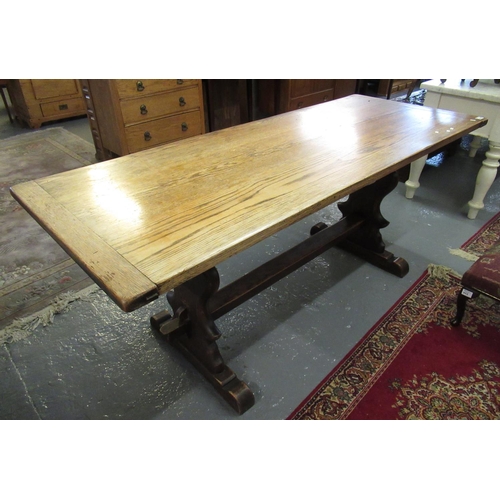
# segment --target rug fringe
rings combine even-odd
[[[461,249],[456,249],[448,248],[449,251],[451,255],[454,255],[465,259],[469,261],[477,261],[479,257],[471,253],[465,251]]]
[[[32,334],[39,325],[45,327],[52,323],[55,315],[63,313],[69,310],[70,304],[79,300],[88,300],[91,295],[100,289],[95,284],[77,292],[69,292],[63,293],[54,299],[50,305],[35,313],[26,317],[15,320],[8,326],[0,331],[0,345],[7,343],[13,343],[23,339]]]
[[[446,266],[438,265],[430,263],[427,269],[430,276],[447,282],[449,281],[448,277],[451,275],[461,279],[462,275],[457,272],[453,269]]]

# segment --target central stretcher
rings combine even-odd
[[[166,294],[172,311],[162,311],[151,318],[152,325],[178,347],[238,412],[243,413],[255,403],[253,393],[224,362],[216,344],[221,334],[215,324],[216,319],[334,245],[339,245],[398,276],[404,276],[408,270],[407,262],[386,251],[380,232],[388,223],[379,210],[382,200],[397,184],[397,170],[487,123],[483,118],[356,95],[211,133],[11,187],[12,195],[115,302],[123,311],[132,311]],[[338,204],[344,217],[335,225],[316,224],[304,242],[221,289],[215,265],[348,195],[347,201]]]

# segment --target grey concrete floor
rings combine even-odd
[[[496,180],[485,201],[486,205],[475,220],[466,219],[467,203],[472,196],[476,174],[485,155],[480,153],[473,160],[461,148],[455,155],[425,170],[414,199],[406,200],[402,183],[383,201],[382,212],[391,224],[382,231],[388,250],[408,260],[411,271],[403,278],[394,277],[340,250],[332,249],[222,318],[217,323],[223,334],[219,344],[224,360],[254,391],[256,404],[243,415],[238,416],[184,358],[153,333],[149,325],[149,316],[168,306],[165,297],[133,313],[123,313],[99,290],[84,300],[73,303],[68,311],[55,317],[53,324],[38,328],[25,340],[0,346],[0,419],[95,419],[278,420],[286,418],[346,354],[422,274],[431,263],[450,267],[463,274],[471,262],[451,254],[450,249],[458,248],[500,210],[500,184]],[[223,285],[307,236],[310,227],[319,221],[332,222],[341,216],[335,204],[225,262],[219,268]],[[86,118],[65,121],[48,126],[62,126],[91,142],[91,135]],[[10,124],[4,109],[0,107],[0,138],[31,131]]]

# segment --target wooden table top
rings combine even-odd
[[[105,291],[125,311],[136,309],[178,285],[297,221],[479,127],[487,121],[458,113],[357,95],[176,142],[134,154],[14,186],[11,190],[13,196]]]

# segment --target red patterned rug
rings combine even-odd
[[[449,320],[454,317],[457,295],[460,289],[460,278],[450,273],[432,273],[426,272],[353,349],[346,357],[319,385],[312,393],[287,419],[307,420],[336,419],[367,420],[432,419],[500,419],[500,304],[483,296],[469,302],[463,321],[459,327],[452,327]],[[480,231],[461,247],[471,253],[480,253],[499,237],[500,217],[496,216]]]
[[[493,245],[500,236],[500,213],[495,216],[473,236],[462,245],[461,249],[467,252],[478,256]]]

